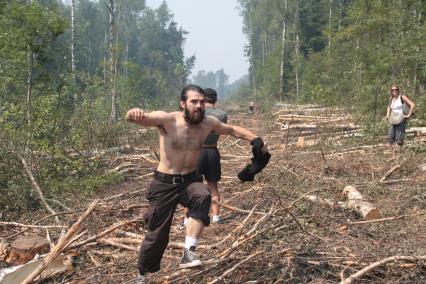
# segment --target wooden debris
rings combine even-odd
[[[228,275],[235,271],[237,267],[238,267],[247,262],[258,255],[264,253],[264,251],[260,251],[250,255],[243,260],[239,262],[231,268],[226,271],[220,276],[214,279],[213,281],[207,283],[212,284],[213,284],[217,283],[222,280]]]
[[[82,246],[101,238],[122,227],[135,222],[142,220],[142,218],[135,218],[137,219],[129,220],[125,220],[111,226],[97,235],[90,237],[87,239],[71,245],[68,247],[67,245],[67,249],[75,249]]]
[[[108,244],[113,246],[129,250],[134,251],[139,251],[139,248],[131,246],[116,242],[116,241],[109,239],[104,238],[100,238],[98,241],[102,243]],[[139,242],[140,244],[140,241]]]
[[[378,222],[390,221],[394,220],[398,220],[407,217],[405,216],[393,216],[395,217],[390,217],[378,219],[362,221],[350,222],[347,223],[351,224],[364,224]]]
[[[326,205],[331,207],[335,207],[346,208],[348,207],[348,204],[345,202],[335,202],[329,199],[323,198],[313,195],[305,195],[304,198],[316,204],[322,205]]]
[[[23,224],[15,222],[0,222],[0,225],[11,226],[15,226],[31,228],[66,228],[66,226],[58,225],[45,225],[47,226],[39,225],[35,225]]]
[[[339,284],[349,284],[353,283],[354,280],[361,277],[370,271],[376,268],[389,262],[398,261],[402,261],[400,260],[406,261],[417,262],[417,261],[426,259],[426,255],[424,256],[420,256],[416,257],[410,256],[397,256],[389,257],[379,261],[373,263],[365,267],[359,271],[342,280]]]
[[[346,186],[343,191],[343,194],[345,194],[348,200],[348,207],[349,207],[355,210],[366,220],[370,220],[377,219],[381,217],[379,211],[374,205],[369,202],[365,200],[358,190],[356,190],[356,188],[352,186]]]
[[[248,214],[252,213],[250,212],[252,211],[242,209],[229,205],[225,203],[214,200],[211,201],[218,204],[222,207],[230,210],[232,211]],[[253,212],[256,214],[263,215],[267,215],[266,213],[258,211]]]
[[[0,261],[1,261],[5,262],[10,252],[10,244],[4,240],[0,240]]]
[[[305,145],[305,140],[303,136],[301,136],[299,137],[298,138],[296,146],[299,148],[302,148],[303,149]]]
[[[39,236],[32,236],[22,237],[15,240],[11,245],[11,250],[6,262],[16,265],[25,263],[32,259],[37,254],[44,254],[48,252],[50,248],[50,244],[47,239]]]
[[[65,246],[67,246],[74,235],[80,227],[83,222],[94,209],[99,201],[98,198],[91,203],[89,207],[72,226],[68,231],[58,242],[52,251],[44,258],[42,262],[37,265],[37,268],[32,271],[21,283],[24,284],[30,283],[52,263],[61,252]]]
[[[43,261],[41,258],[37,260],[33,260],[25,264],[17,266],[7,268],[0,271],[0,284],[6,284],[29,283],[31,282],[25,282],[27,277],[33,273],[42,265]],[[71,258],[70,258],[65,255],[61,254],[55,258],[52,262],[47,265],[44,270],[37,275],[38,277],[33,279],[39,280],[49,278],[55,275],[69,271],[73,269]]]
[[[52,214],[56,214],[56,212],[51,208],[47,202],[43,192],[41,188],[37,182],[28,164],[24,158],[19,152],[15,151],[14,151],[17,156],[21,162],[22,165],[25,173],[27,177],[30,181],[38,196],[41,202],[41,203],[46,210]],[[55,215],[55,220],[59,225],[60,221],[59,218]]]
[[[380,214],[377,208],[369,202],[365,201],[362,196],[354,187],[350,186],[346,186],[343,192],[347,197],[347,202],[335,202],[331,200],[326,198],[322,198],[314,195],[306,195],[302,197],[307,200],[313,203],[321,205],[326,205],[332,207],[337,207],[346,209],[349,208],[356,210],[365,220],[372,220],[380,218]]]
[[[405,133],[414,133],[415,136],[421,136],[426,135],[426,127],[411,127],[405,131],[407,132]]]
[[[400,169],[401,166],[400,165],[396,165],[393,167],[387,172],[386,173],[380,180],[380,182],[384,182],[389,176],[391,176],[392,173],[398,169]]]

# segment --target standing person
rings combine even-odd
[[[399,88],[396,84],[392,84],[390,92],[390,100],[387,109],[386,119],[387,119],[389,123],[388,138],[392,149],[393,157],[398,159],[399,155],[395,154],[395,141],[399,148],[399,154],[402,152],[402,148],[405,136],[406,121],[412,114],[415,104],[406,96],[401,94]],[[407,110],[407,106],[410,108]]]
[[[255,109],[255,105],[254,101],[250,101],[249,104],[249,113],[252,114],[254,113]]]
[[[262,140],[246,128],[224,124],[214,117],[205,115],[205,93],[201,87],[194,85],[188,85],[181,91],[180,105],[181,111],[172,112],[156,111],[146,113],[140,108],[130,109],[126,114],[126,120],[140,125],[144,127],[155,127],[159,130],[160,156],[160,161],[147,194],[149,205],[148,210],[144,217],[148,228],[140,249],[138,265],[139,277],[136,283],[145,283],[145,274],[160,271],[160,263],[169,240],[169,235],[173,217],[177,204],[181,204],[189,209],[188,215],[189,219],[186,228],[185,246],[179,268],[199,267],[203,264],[195,251],[204,228],[209,225],[210,220],[208,215],[211,201],[211,195],[206,185],[202,183],[202,178],[196,174],[196,166],[202,146],[208,134],[212,131],[219,135],[224,134],[251,141],[257,141]],[[262,142],[261,151],[267,154],[267,146]]]
[[[197,166],[197,172],[199,175],[203,175],[207,183],[208,188],[211,194],[211,200],[220,202],[220,195],[218,189],[218,182],[221,177],[221,173],[220,154],[217,148],[217,142],[219,138],[218,134],[211,131],[204,142],[199,158]],[[205,114],[213,116],[219,119],[221,122],[226,123],[228,118],[226,111],[216,107],[217,97],[217,92],[211,88],[204,88],[205,96]],[[224,222],[219,215],[220,207],[217,203],[211,203],[212,219],[212,223],[221,224]],[[181,230],[187,225],[188,219],[186,215],[189,209],[185,208],[185,218],[183,223],[180,227]]]
[[[217,142],[219,138],[218,133],[210,132],[205,141],[198,160],[197,171],[200,175],[203,175],[207,182],[208,188],[211,194],[211,199],[214,201],[220,202],[220,196],[218,188],[218,182],[221,177],[221,171],[220,154],[217,147]],[[205,88],[205,106],[206,110],[204,114],[213,116],[217,118],[223,123],[227,123],[228,117],[226,111],[215,106],[217,99],[217,94],[215,90],[210,88]],[[219,224],[223,223],[223,220],[219,217],[220,206],[216,203],[211,204],[212,216],[212,222]]]

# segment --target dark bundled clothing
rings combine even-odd
[[[245,167],[238,175],[239,179],[244,182],[249,181],[253,181],[256,174],[262,171],[262,169],[266,167],[270,159],[271,155],[269,152],[263,153],[261,150],[264,145],[263,141],[259,136],[251,141],[253,157],[251,160],[252,162]]]

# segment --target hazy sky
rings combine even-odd
[[[244,45],[246,45],[246,39],[242,32],[242,19],[238,12],[236,0],[166,0],[167,4],[171,12],[174,16],[174,20],[188,33],[186,37],[185,48],[185,54],[187,58],[192,55],[196,55],[196,63],[192,73],[194,76],[199,70],[212,71],[216,71],[223,68],[225,73],[230,75],[229,84],[246,74],[248,69],[248,60],[244,55]],[[146,5],[152,8],[157,8],[164,0],[146,0]]]

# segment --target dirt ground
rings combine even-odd
[[[227,208],[220,208],[225,224],[209,226],[204,230],[198,251],[204,263],[201,269],[178,270],[185,233],[179,227],[183,218],[182,207],[177,209],[170,236],[170,245],[163,258],[161,271],[149,276],[150,282],[179,283],[337,283],[375,262],[398,256],[407,256],[406,260],[390,260],[360,275],[354,283],[426,283],[426,141],[425,137],[408,135],[402,156],[395,160],[383,135],[375,139],[366,137],[353,123],[351,118],[340,112],[315,106],[296,107],[283,105],[273,108],[274,115],[250,114],[237,108],[230,110],[230,123],[249,128],[264,138],[272,155],[269,165],[251,182],[241,183],[236,176],[251,159],[251,147],[248,142],[222,136],[218,146],[222,156],[222,179],[219,185],[223,203],[227,203]],[[109,234],[67,251],[74,253],[74,271],[39,282],[46,283],[132,283],[137,275],[137,252],[145,227],[142,217],[147,208],[145,194],[152,178],[151,174],[156,165],[155,148],[142,143],[146,133],[141,133],[139,140],[131,141],[134,149],[113,158],[110,167],[126,175],[126,183],[111,188],[102,195],[100,203],[84,224],[85,232],[74,244],[96,235],[114,225],[125,224]],[[337,203],[347,201],[342,189],[349,185],[355,187],[367,201],[374,205],[380,213],[379,220],[363,222],[363,218],[353,208],[344,208]],[[70,226],[81,215],[80,211],[63,216]],[[328,200],[330,204],[315,203],[309,200],[309,195]],[[73,209],[85,210],[90,201]],[[396,166],[396,170],[386,176],[387,172]],[[8,232],[13,235],[18,229]]]

